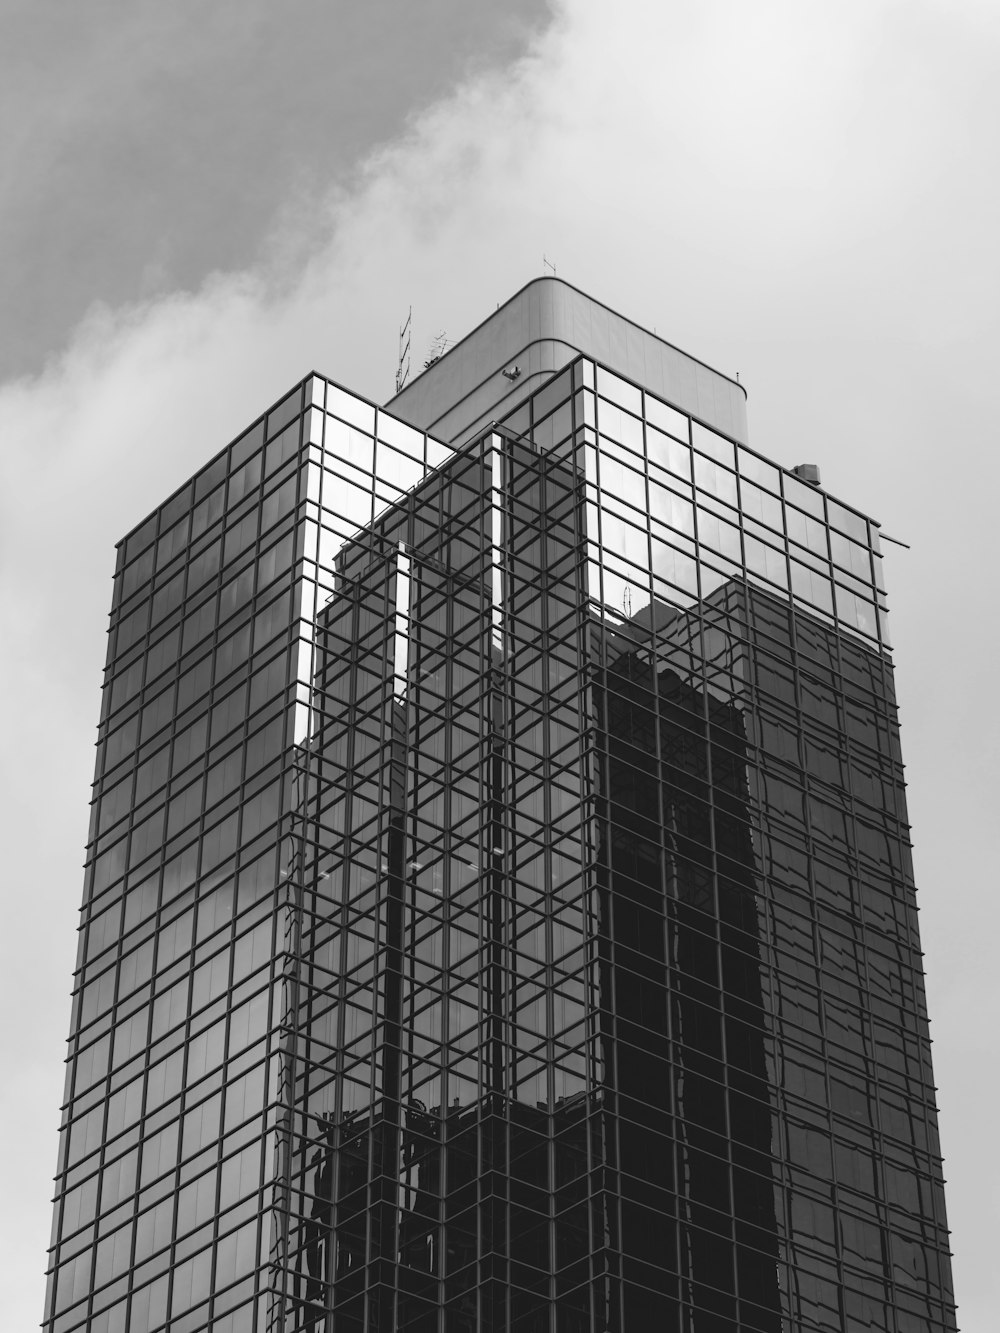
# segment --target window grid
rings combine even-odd
[[[930,1060],[877,532],[863,516],[601,366],[579,359],[533,394],[511,420],[455,454],[326,380],[311,376],[126,539],[119,549],[82,924],[47,1322],[48,1329],[424,1329],[623,1330],[652,1321],[758,1330],[866,1325],[931,1333],[954,1328]]]

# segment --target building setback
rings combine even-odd
[[[915,901],[876,523],[749,448],[742,388],[560,281],[533,281],[382,409],[312,374],[123,540],[118,551],[75,988],[45,1324],[46,1333],[652,1333],[939,1333],[956,1329]]]

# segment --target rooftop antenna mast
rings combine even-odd
[[[400,329],[399,338],[399,354],[395,382],[395,390],[397,394],[402,390],[408,379],[410,371],[410,352],[412,309],[411,304],[406,320]]]
[[[551,270],[552,276],[556,277],[556,269],[555,264],[548,260],[543,252],[543,267]]]

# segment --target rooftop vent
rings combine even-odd
[[[820,470],[817,464],[803,463],[792,468],[792,472],[801,480],[811,485],[819,487],[821,483]]]

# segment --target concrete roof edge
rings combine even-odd
[[[409,389],[476,334],[503,310],[516,301],[533,286],[552,284],[566,288],[613,315],[625,321],[678,354],[702,367],[740,390],[747,400],[746,387],[739,381],[725,374],[701,359],[684,350],[617,310],[563,279],[549,275],[541,275],[531,279],[438,358],[385,403],[386,407]]]

